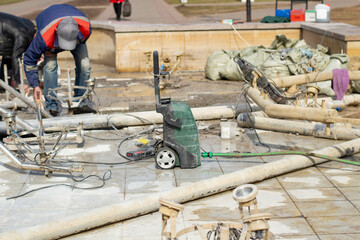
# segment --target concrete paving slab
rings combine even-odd
[[[175,173],[177,184],[181,184],[182,182],[191,181],[197,181],[214,177],[218,176],[223,174],[218,162],[208,161],[202,161],[201,166],[201,168],[197,168],[189,170],[190,169],[185,169],[175,168]]]
[[[350,234],[342,233],[344,234],[330,235],[319,235],[319,236],[321,240],[336,240],[340,239],[345,240],[349,240],[360,239],[360,234]]]
[[[319,238],[315,235],[299,235],[297,236],[281,237],[281,240],[319,240]]]
[[[22,184],[12,183],[4,183],[0,184],[0,198],[5,198],[11,196],[17,195],[20,191],[23,185]]]
[[[296,204],[299,209],[305,217],[329,216],[349,215],[354,215],[359,217],[360,213],[350,202],[346,201],[298,201],[300,202],[296,202]]]
[[[75,195],[71,198],[68,210],[69,210],[70,213],[71,211],[76,209],[80,209],[79,212],[85,212],[91,209],[98,208],[109,205],[117,203],[123,201],[124,197],[124,194],[105,195],[101,195],[94,193],[92,195],[82,196],[77,196]]]
[[[140,198],[138,199],[145,197],[149,195],[146,193],[134,193],[136,194],[125,193],[125,198],[123,199],[127,201],[130,200],[136,199]]]
[[[308,189],[288,189],[287,191],[290,196],[295,202],[300,201],[322,201],[320,202],[327,200],[346,200],[346,199],[342,193],[336,188],[315,188],[311,189],[307,188]]]
[[[6,169],[5,168],[3,165],[3,169],[0,173],[0,184],[5,183],[3,184],[14,183],[23,183],[28,177],[29,172],[28,171],[24,171],[17,173],[12,170],[12,167],[10,167]]]
[[[351,216],[340,215],[336,216],[313,217],[311,217],[307,218],[307,220],[314,230],[318,235],[325,234],[360,234],[360,216]]]
[[[260,162],[254,161],[253,162],[251,157],[249,160],[249,158],[245,160],[240,158],[241,159],[236,159],[228,160],[224,159],[222,160],[218,160],[219,163],[224,174],[230,173],[236,171],[249,167],[255,166],[260,164],[264,164],[260,159]]]
[[[301,170],[278,177],[277,178],[284,187],[288,189],[295,188],[306,188],[333,187],[333,184],[325,177],[314,167],[312,167]]]
[[[201,204],[197,205],[187,206],[184,210],[184,220],[189,222],[191,221],[195,222],[202,221],[214,222],[216,218],[215,222],[220,221],[239,221],[239,213],[237,210],[236,205],[235,207],[227,206],[210,206],[206,204]]]
[[[183,169],[177,168],[167,171],[156,169],[153,159],[126,165],[112,166],[97,166],[85,165],[87,173],[95,173],[99,175],[109,169],[113,170],[113,176],[103,188],[95,190],[76,190],[59,187],[56,191],[64,195],[63,202],[52,205],[38,204],[35,208],[48,207],[45,211],[49,210],[57,211],[61,209],[65,216],[86,212],[91,209],[115,203],[121,201],[144,197],[150,192],[155,192],[181,185],[213,176],[222,175],[228,164],[233,163],[238,160],[213,158],[204,160],[201,167],[194,169]],[[302,213],[297,209],[294,203],[303,202],[311,200],[320,203],[323,195],[327,200],[342,200],[347,206],[351,205],[324,175],[323,171],[318,170],[315,166],[307,169],[257,183],[259,191],[258,200],[260,212],[269,212],[273,214],[271,221],[272,232],[276,232],[278,237],[290,239],[318,239],[305,219],[300,217]],[[238,212],[236,203],[232,198],[232,191],[185,204],[186,208],[178,220],[182,226],[189,226],[189,224],[208,223],[222,220],[227,221],[238,221]],[[139,225],[149,224],[149,226],[131,235],[130,230],[124,233],[125,226],[121,223],[71,237],[74,239],[96,239],[103,234],[105,239],[112,234],[117,237],[118,228],[122,239],[160,239],[160,228],[154,227],[150,228],[151,224],[161,224],[160,216],[155,214],[133,219]],[[3,211],[17,207],[13,210],[22,209],[41,198],[55,202],[54,198],[50,198],[55,192],[44,190],[13,201],[14,207],[7,201]],[[42,186],[48,182],[41,174],[36,175],[31,172],[22,192],[34,186]],[[220,136],[214,138],[210,137],[201,142],[211,150],[216,149],[222,150]],[[235,144],[229,148],[237,149],[242,147],[255,149],[250,140],[246,138],[242,139],[235,139]],[[91,156],[90,151],[94,146],[92,142],[84,146],[88,152],[77,152],[75,159],[85,160],[86,156]],[[244,167],[248,164],[263,164],[261,158],[255,159],[241,159],[240,167]],[[317,190],[316,194],[309,194],[312,198],[306,200],[296,197],[306,190],[310,191]],[[91,161],[102,161],[103,154],[112,155],[103,152],[97,153],[95,149],[93,152],[95,156]],[[351,196],[356,196],[357,190],[348,191],[352,188],[344,184],[344,194]],[[64,182],[68,180],[62,176],[57,180],[49,180],[52,184]],[[0,227],[4,226],[9,230],[11,221],[5,220]],[[94,186],[96,181],[82,183],[82,186]],[[189,235],[186,239],[199,239],[192,236],[198,236],[195,232],[194,235]],[[131,222],[131,229],[136,229],[135,222]],[[70,202],[68,206],[61,206],[68,201],[70,196]],[[110,150],[117,146],[114,142]],[[353,203],[356,207],[358,203],[356,199]],[[11,217],[16,212],[9,212]],[[76,149],[71,147],[69,151]],[[344,166],[339,164],[340,169]],[[103,147],[107,144],[103,142]],[[328,175],[333,177],[338,175]]]
[[[192,201],[186,204],[186,206],[183,212],[185,222],[189,221],[193,221],[210,222],[215,220],[218,221],[225,221],[229,222],[233,221],[237,222],[240,220],[239,216],[239,212],[237,203],[233,199],[231,190],[227,192],[215,195],[216,196],[209,197],[199,200]]]
[[[339,188],[339,189],[345,196],[348,200],[353,201],[360,200],[360,187],[343,187]]]
[[[123,222],[122,227],[122,239],[129,239],[133,240],[140,239],[161,239],[161,214],[158,212],[151,214],[147,215],[137,218],[128,220]],[[178,229],[181,229],[183,225],[183,222],[180,215],[177,219],[177,223],[179,223]]]
[[[151,181],[145,180],[147,181],[132,181],[126,184],[126,193],[132,194],[139,193],[155,193],[161,191],[165,191],[170,190],[176,187],[176,184],[174,178],[173,180],[165,181]]]
[[[258,189],[263,189],[265,190],[272,189],[270,190],[275,189],[283,189],[283,187],[282,187],[277,179],[278,178],[273,178],[269,179],[262,181],[258,183],[256,183],[256,187],[257,185]]]
[[[297,217],[302,215],[294,203],[283,189],[269,190],[271,189],[265,190],[260,190],[262,189],[258,190],[258,194],[257,198],[259,211],[262,212],[266,212],[271,213],[273,217]]]
[[[63,238],[61,239],[68,240],[89,240],[96,239],[107,240],[122,239],[122,224],[114,224],[109,226],[102,228],[89,232],[87,232],[68,237]]]
[[[6,210],[11,209],[11,208],[15,202],[15,200],[14,199],[10,200],[6,200],[6,197],[1,197],[0,200],[0,210]]]
[[[68,174],[57,173],[53,173],[51,177],[46,177],[43,172],[33,171],[31,173],[26,180],[26,183],[29,184],[50,184],[48,183],[55,184],[61,183],[72,184],[73,182],[74,181],[70,178]]]
[[[22,211],[37,210],[42,211],[51,209],[56,210],[60,210],[58,211],[65,209],[70,205],[72,196],[69,194],[60,194],[62,195],[56,194],[58,195],[40,196],[27,196],[20,198],[16,199],[16,201],[12,207],[11,210]]]
[[[355,187],[359,187],[360,185],[360,175],[340,175],[336,176],[330,176],[329,179],[336,187],[343,187],[347,186],[348,187],[352,186]]]
[[[360,211],[360,200],[354,200],[356,201],[351,201],[358,210]]]
[[[298,218],[300,217],[296,218],[274,218],[269,221],[270,229],[271,231],[277,238],[282,239],[283,237],[291,239],[300,235],[310,235],[312,238],[315,234],[312,229],[304,218]]]
[[[294,134],[285,134],[288,139],[296,146],[296,148],[308,151],[311,151],[339,143],[343,141],[338,141],[329,139],[321,138],[317,138],[309,136],[298,135]]]
[[[342,163],[334,161],[331,161],[317,165],[318,170],[322,172],[325,176],[348,175],[358,175],[360,172],[360,171],[359,167],[354,165]]]
[[[112,171],[111,172],[111,177],[109,181],[118,183],[125,182],[126,178],[126,165],[118,165],[112,166],[104,165],[100,167],[101,170],[98,170],[100,172],[104,173],[108,170]],[[97,168],[99,169],[99,166]]]
[[[38,184],[34,183],[34,184],[29,183],[25,183],[19,194],[23,194],[34,190],[34,192],[29,193],[28,196],[48,196],[57,195],[61,192],[62,195],[65,195],[72,194],[73,188],[72,190],[73,182],[70,186],[53,186],[55,185],[56,184],[50,184],[46,183],[42,184]],[[40,189],[43,188],[46,187],[45,189]],[[51,186],[55,187],[49,187]]]
[[[64,217],[64,211],[62,210],[56,210],[52,209],[44,210],[31,210],[31,209],[26,211],[22,210],[11,210],[5,215],[4,220],[1,224],[5,227],[0,229],[0,233],[11,229],[15,229],[33,226],[39,224],[54,221],[60,218]]]
[[[164,170],[157,169],[155,165],[156,165],[154,159],[150,160],[152,161],[141,162],[137,164],[127,165],[126,172],[126,180],[127,182],[140,181],[155,181],[160,178],[162,178]],[[170,170],[166,172],[171,173],[173,172],[172,168],[171,170]],[[169,174],[169,179],[174,177]]]

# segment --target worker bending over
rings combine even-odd
[[[55,89],[58,85],[58,77],[57,72],[58,68],[57,59],[57,54],[65,50],[70,51],[74,58],[76,70],[75,86],[86,86],[85,81],[89,79],[91,68],[86,43],[85,43],[91,34],[91,27],[89,19],[79,10],[71,5],[64,4],[60,4],[51,6],[43,11],[36,17],[37,31],[36,35],[25,53],[24,57],[25,73],[30,84],[34,89],[34,100],[41,101],[42,92],[39,86],[39,80],[37,66],[37,62],[44,53],[44,87],[45,109],[49,111],[52,116],[59,116],[61,112],[61,106],[59,102],[49,97],[49,89]],[[93,107],[94,104],[86,98],[79,103],[78,108],[79,112],[96,112]],[[86,89],[74,89],[75,97],[81,96],[85,93]],[[55,97],[54,93],[50,94]]]

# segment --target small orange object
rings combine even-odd
[[[300,21],[305,21],[305,11],[307,10],[303,9],[298,9],[300,10],[292,10],[290,13],[290,18],[291,22]]]

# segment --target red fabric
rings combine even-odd
[[[42,36],[48,48],[54,48],[54,43],[56,34],[54,34],[56,29],[60,22],[60,21],[64,19],[62,18],[48,28],[47,31],[42,34]],[[79,29],[81,33],[84,37],[84,39],[87,39],[89,37],[90,33],[90,23],[81,19],[76,18],[76,16],[71,17],[78,23]]]
[[[110,0],[111,3],[120,3],[126,1],[124,0]]]

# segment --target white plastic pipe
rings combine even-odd
[[[300,119],[303,120],[323,122],[331,122],[338,117],[338,113],[336,110],[332,109],[315,108],[296,106],[277,104],[274,103],[269,99],[262,96],[259,90],[251,87],[249,87],[247,91],[247,95],[257,104],[258,104],[260,108],[264,110],[265,113],[271,117],[280,118]]]
[[[330,72],[326,72],[312,73],[308,74],[291,76],[273,79],[273,82],[279,87],[289,87],[294,85],[309,84],[309,83],[325,81],[334,79],[333,78],[333,73],[332,71]],[[360,71],[350,71],[348,73],[350,81],[351,80],[360,80]]]
[[[5,101],[0,103],[0,107],[3,108],[8,109],[25,108],[28,106],[23,102],[15,99],[16,100],[10,101]]]
[[[258,182],[270,178],[301,169],[327,161],[323,159],[317,159],[301,156],[285,157],[280,160],[247,168],[242,170],[212,178],[188,184],[160,193],[153,194],[133,200],[126,201],[91,210],[87,210],[81,214],[77,214],[53,221],[26,228],[11,230],[0,234],[0,239],[25,240],[57,239],[63,237],[72,235],[87,230],[139,216],[158,210],[160,206],[158,198],[162,198],[179,203],[182,203],[201,198],[221,192],[230,190],[243,184]],[[360,138],[350,141],[323,148],[312,152],[335,157],[341,157],[345,155],[351,155],[360,151]]]
[[[360,94],[352,94],[348,95],[345,95],[342,100],[335,100],[330,97],[327,97],[317,98],[317,100],[316,104],[321,107],[322,101],[325,101],[325,107],[328,109],[335,109],[339,107],[342,109],[346,108],[346,106],[357,105],[359,105],[360,103]],[[301,99],[303,100],[299,100],[299,105],[302,106],[306,105],[305,100],[306,99]],[[308,105],[309,104],[315,103],[313,99],[309,99],[308,101]]]
[[[355,128],[350,127],[346,127],[346,125],[340,124],[331,124],[329,133],[327,133],[326,128],[326,124],[315,122],[298,121],[277,119],[265,117],[257,114],[249,113],[243,113],[238,115],[238,124],[242,127],[253,127],[257,129],[269,130],[274,131],[290,133],[325,138],[340,140],[348,140],[355,139],[360,137],[360,130]]]
[[[110,123],[117,127],[121,127],[145,125],[151,124],[151,122],[156,123],[163,123],[163,118],[162,114],[151,111],[147,111],[145,112],[123,113],[118,114],[100,115],[89,114],[83,115],[78,115],[71,117],[59,117],[48,119],[43,119],[43,126],[46,131],[62,131],[65,127],[69,129],[76,129],[81,122],[83,125],[83,129],[92,129],[107,128],[111,126]],[[191,109],[195,119],[198,120],[206,120],[226,118],[235,118],[235,108],[231,105],[224,105],[222,106],[204,107]],[[6,126],[4,122],[0,122],[0,133],[6,133]],[[28,123],[36,128],[39,126],[38,121],[34,120],[27,120]],[[250,111],[244,104],[237,107],[237,111]],[[18,131],[22,131],[21,127]]]

